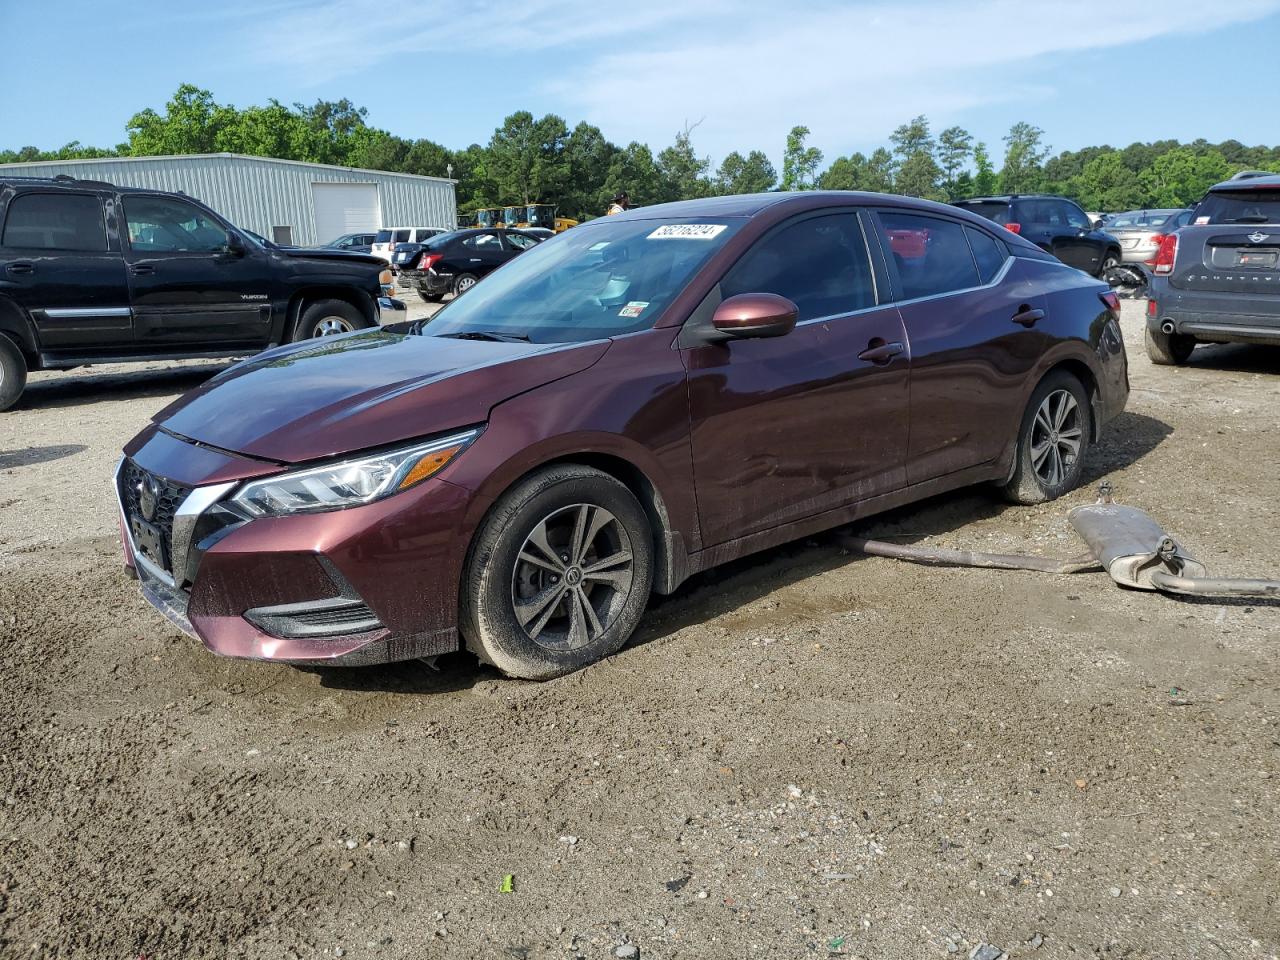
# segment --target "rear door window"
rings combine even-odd
[[[867,249],[856,213],[840,213],[808,218],[782,227],[759,241],[729,271],[721,282],[721,294],[725,298],[745,293],[767,292],[786,297],[797,305],[799,321],[848,313],[876,305],[874,281]]]
[[[102,203],[98,196],[89,194],[26,193],[17,195],[10,201],[2,239],[2,246],[35,249],[92,252],[107,251],[107,244]]]
[[[983,231],[966,226],[964,231],[970,245],[978,270],[981,282],[985,284],[992,281],[1008,258],[1008,251],[1004,244],[998,241]]]
[[[899,299],[907,300],[943,294],[980,285],[978,270],[962,224],[930,216],[885,211],[879,214],[885,235],[885,244],[896,266],[901,291]]]
[[[394,231],[394,242],[398,243],[409,242],[412,231],[408,229],[403,229]]]

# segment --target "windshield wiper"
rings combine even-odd
[[[481,340],[503,342],[531,342],[527,335],[506,333],[497,331],[466,331],[456,333],[440,334],[441,337],[459,339]]]

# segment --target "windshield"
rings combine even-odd
[[[537,244],[442,309],[420,329],[424,335],[447,336],[494,334],[542,343],[584,342],[648,329],[706,261],[741,227],[743,219],[723,218],[711,223],[697,220],[601,220],[572,229],[547,242]]]
[[[1207,194],[1196,209],[1193,222],[1197,224],[1266,223],[1271,224],[1280,223],[1280,189],[1274,188],[1251,189],[1213,191]]]
[[[1010,222],[1009,209],[1009,203],[1001,201],[989,201],[985,202],[966,202],[959,205],[963,208],[987,219],[1002,225]]]

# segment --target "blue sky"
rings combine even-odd
[[[600,0],[468,0],[464,2],[337,0],[218,0],[207,4],[58,0],[55,12],[37,3],[0,0],[8,42],[0,62],[0,147],[55,147],[72,140],[109,147],[125,139],[125,122],[138,108],[162,105],[182,81],[209,88],[219,101],[244,106],[274,98],[287,103],[346,97],[369,109],[369,122],[408,138],[427,137],[454,148],[486,140],[505,115],[521,108],[594,122],[616,143],[639,140],[661,149],[687,123],[699,122],[693,143],[717,162],[729,149],[763,149],[778,163],[788,128],[805,123],[827,158],[882,145],[895,125],[924,112],[936,130],[960,123],[1001,154],[999,138],[1018,119],[1041,126],[1054,150],[1164,138],[1280,142],[1275,110],[1247,91],[1274,88],[1280,47],[1280,0],[1227,5],[1201,0],[1122,3],[1115,0],[850,0],[839,2],[756,0],[648,0],[623,4]]]

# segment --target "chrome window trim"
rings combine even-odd
[[[1018,258],[1014,255],[1009,255],[1001,268],[989,283],[947,291],[940,293],[904,300],[891,301],[892,305],[901,306],[911,305],[947,297],[989,289],[999,285],[1003,280],[1011,268],[1012,263]]]

